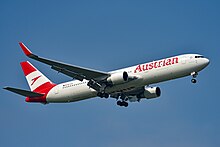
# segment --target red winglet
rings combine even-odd
[[[26,56],[28,56],[32,55],[32,52],[21,42],[19,42],[19,44]]]

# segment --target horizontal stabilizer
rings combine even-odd
[[[9,87],[7,87],[3,88],[9,91],[13,92],[20,95],[28,97],[40,97],[45,95],[43,94],[34,92],[20,89]]]

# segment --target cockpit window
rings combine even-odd
[[[204,58],[204,56],[195,56],[195,58]]]

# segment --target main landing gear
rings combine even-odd
[[[121,106],[128,107],[128,102],[125,101],[129,100],[125,98],[125,95],[120,95],[122,96],[118,96],[116,99],[118,100],[117,103],[117,105]],[[103,98],[108,98],[109,96],[109,94],[104,92],[98,92],[97,95],[98,97]],[[117,99],[122,99],[120,100]]]
[[[128,107],[128,103],[125,101],[117,101],[117,105],[121,106]]]
[[[98,92],[97,95],[98,97],[102,98],[105,97],[103,98],[108,98],[109,96],[109,94],[100,92]]]
[[[128,102],[125,101],[129,100],[125,97],[127,96],[123,94],[119,95],[118,96],[117,101],[118,99],[117,104],[119,106],[129,107],[128,106]],[[118,100],[119,99],[121,100]]]
[[[191,75],[193,78],[191,80],[192,83],[196,83],[197,82],[196,78],[198,74],[197,72],[192,72]]]

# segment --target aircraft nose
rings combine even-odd
[[[208,65],[209,65],[210,61],[208,58],[204,58],[204,63],[203,63],[205,67]]]

